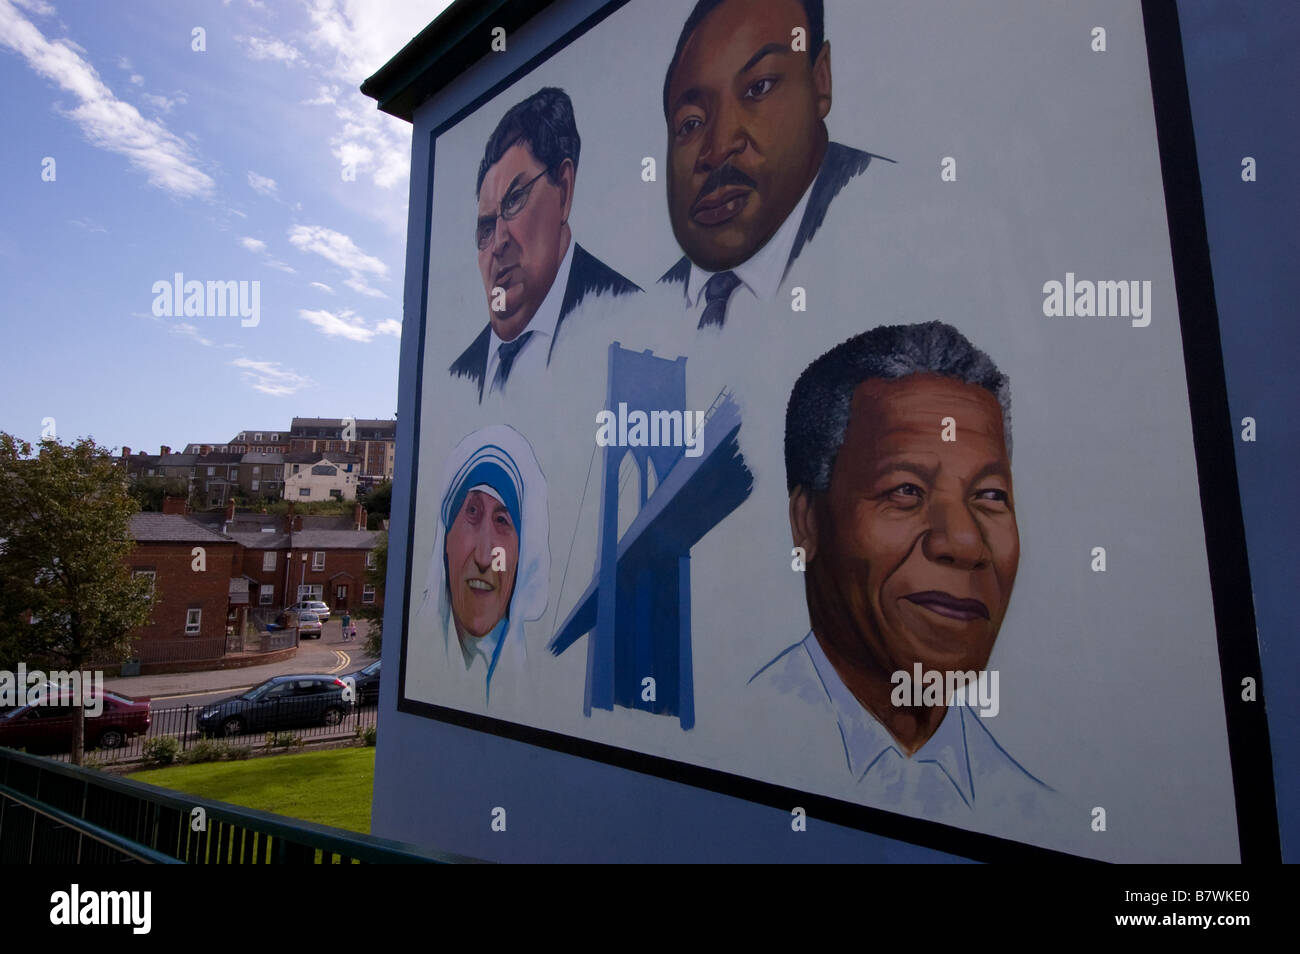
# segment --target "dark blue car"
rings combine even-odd
[[[340,724],[351,707],[342,694],[345,686],[341,679],[331,675],[289,675],[274,677],[240,695],[226,699],[201,709],[197,720],[199,729],[204,735],[234,736],[252,732],[276,731],[283,728],[320,725],[331,726]]]

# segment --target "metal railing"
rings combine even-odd
[[[0,864],[122,862],[216,864],[351,863],[473,863],[474,859],[285,817],[173,791],[0,748]]]
[[[361,705],[342,704],[332,707],[343,713],[337,722],[326,724],[325,706],[318,702],[288,699],[271,705],[267,710],[249,718],[233,714],[210,728],[207,735],[239,748],[256,748],[265,745],[268,735],[289,734],[305,743],[353,738],[364,728],[377,725],[377,704],[371,700]],[[86,718],[85,736],[89,757],[99,764],[114,764],[139,760],[145,756],[147,743],[164,736],[176,738],[182,755],[206,735],[197,720],[205,706],[186,706],[150,710],[148,727],[143,732],[127,723]],[[43,724],[44,720],[36,720],[19,738],[4,743],[62,761],[69,760],[71,730],[64,719],[57,724]],[[239,728],[222,724],[237,718],[242,719]]]

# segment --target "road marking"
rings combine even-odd
[[[335,650],[335,654],[338,660],[338,665],[333,669],[329,670],[327,674],[333,674],[343,670],[349,666],[351,662],[351,658],[346,652]]]

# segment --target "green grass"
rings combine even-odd
[[[375,747],[363,747],[254,758],[243,761],[205,763],[189,766],[178,766],[131,773],[129,779],[195,795],[362,833],[369,833],[373,782]]]

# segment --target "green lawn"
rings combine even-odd
[[[191,794],[362,833],[369,833],[373,782],[375,747],[361,747],[163,768],[131,773],[130,779]]]

